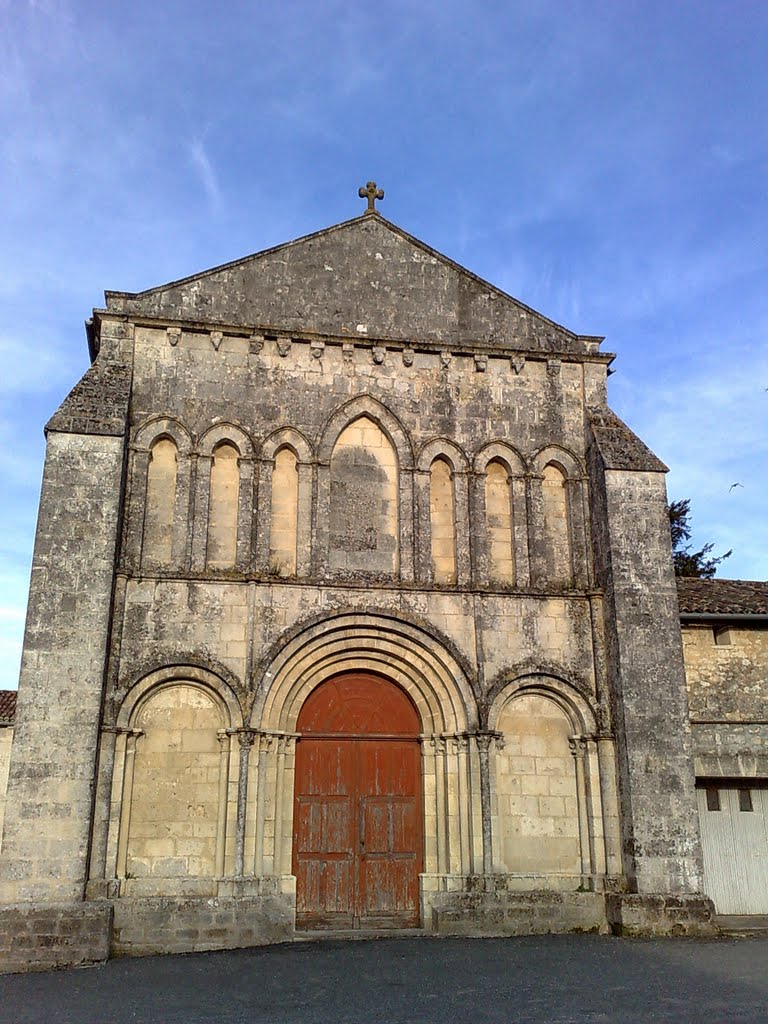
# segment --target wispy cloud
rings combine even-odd
[[[216,212],[222,208],[222,194],[214,167],[206,149],[203,136],[192,140],[188,147],[192,163],[199,176],[200,181],[211,206]]]

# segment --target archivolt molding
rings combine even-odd
[[[476,454],[473,465],[474,473],[485,473],[488,465],[492,461],[497,461],[504,465],[509,475],[513,477],[526,476],[527,468],[524,458],[514,447],[503,441],[492,441],[487,444]]]
[[[286,427],[275,431],[266,438],[262,445],[259,456],[262,461],[268,461],[273,460],[279,451],[284,448],[290,449],[300,463],[310,464],[313,460],[314,456],[311,444],[301,432],[291,427]]]
[[[531,462],[534,472],[542,474],[547,465],[554,464],[560,469],[568,479],[577,479],[585,476],[585,469],[580,459],[573,453],[567,449],[558,445],[546,445],[533,455]]]
[[[386,434],[396,451],[400,469],[408,470],[413,468],[413,451],[406,431],[395,415],[376,399],[366,394],[350,400],[333,413],[322,432],[317,447],[317,456],[320,463],[328,464],[338,438],[344,429],[360,417],[368,417]]]
[[[436,438],[426,443],[420,451],[417,462],[417,470],[428,472],[435,458],[442,458],[450,465],[452,472],[466,473],[469,468],[469,462],[464,452],[453,442],[446,438]]]
[[[166,416],[154,416],[146,421],[135,431],[133,446],[136,449],[148,451],[157,440],[167,437],[174,441],[179,453],[185,455],[189,454],[192,448],[192,437],[184,425],[177,418]]]
[[[252,440],[244,429],[230,422],[221,422],[215,424],[206,430],[199,440],[198,445],[198,450],[201,455],[211,456],[218,444],[229,443],[238,450],[240,457],[249,458],[253,457],[254,447]]]
[[[222,714],[223,728],[241,728],[243,720],[240,705],[235,694],[227,683],[217,674],[195,665],[176,665],[158,669],[144,676],[129,689],[119,709],[116,724],[118,728],[128,728],[132,727],[146,702],[158,690],[175,685],[191,685],[203,691],[214,699]]]
[[[351,612],[324,618],[302,629],[280,647],[265,669],[252,715],[252,727],[270,731],[294,732],[299,712],[310,691],[336,673],[352,670],[377,672],[402,686],[417,706],[424,734],[458,733],[477,727],[477,706],[466,671],[445,646],[423,629],[392,615],[372,613]]]
[[[494,688],[496,692],[492,697],[488,713],[488,730],[497,730],[501,712],[514,700],[523,695],[535,694],[551,700],[561,708],[571,723],[574,735],[583,736],[595,736],[599,731],[595,713],[589,701],[576,687],[564,679],[546,672],[534,672],[518,676]]]

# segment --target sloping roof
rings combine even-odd
[[[376,338],[406,343],[415,340],[444,344],[501,345],[522,351],[581,353],[594,350],[601,339],[577,335],[543,316],[375,213],[359,217],[186,278],[137,293],[106,291],[109,312],[199,323],[309,331],[329,335]]]
[[[125,432],[131,388],[131,369],[127,365],[105,360],[94,363],[70,392],[46,426],[46,431],[56,431],[69,433],[120,436]]]
[[[593,435],[606,469],[652,472],[667,472],[668,468],[611,409],[605,407],[600,409],[590,409],[590,423]]]
[[[0,690],[0,723],[15,722],[17,691],[13,690]]]
[[[680,613],[703,614],[768,615],[768,582],[743,580],[705,579],[678,577],[677,583]]]

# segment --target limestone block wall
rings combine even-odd
[[[11,748],[13,740],[13,726],[8,725],[0,728],[0,852],[2,848],[2,833],[5,810],[9,770],[10,766]]]
[[[612,461],[595,446],[591,459],[593,495],[598,506],[593,515],[598,579],[606,589],[606,648],[609,685],[616,729],[625,871],[639,893],[664,892],[698,893],[702,885],[702,866],[694,785],[690,724],[682,657],[676,590],[671,558],[663,472],[605,468]]]
[[[74,901],[82,899],[90,834],[93,775],[97,751],[119,517],[122,495],[123,437],[49,432],[34,556],[9,779],[0,870],[0,898],[6,901]]]
[[[768,777],[768,631],[765,627],[718,623],[709,625],[685,623],[682,630],[686,677],[690,704],[696,775],[702,777]]]

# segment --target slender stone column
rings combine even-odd
[[[130,491],[126,500],[128,512],[124,520],[124,537],[121,558],[121,566],[137,572],[141,563],[142,554],[148,468],[150,459],[149,449],[133,449],[130,458]]]
[[[312,517],[313,485],[313,464],[297,462],[297,488],[298,496],[297,519],[297,563],[296,572],[298,576],[306,577],[311,573],[312,561]]]
[[[241,456],[238,461],[239,479],[235,567],[238,571],[245,572],[249,568],[252,556],[252,543],[251,530],[253,515],[254,459]]]
[[[218,807],[216,839],[215,873],[218,878],[224,877],[225,872],[227,811],[229,776],[229,764],[231,748],[230,735],[227,730],[222,729],[217,732],[220,749],[218,800]]]
[[[285,762],[287,745],[285,736],[279,736],[278,740],[277,753],[277,766],[275,792],[275,804],[273,870],[274,875],[282,875],[282,831],[284,796],[283,790],[284,786]]]
[[[527,519],[528,531],[528,545],[530,561],[530,580],[532,588],[541,589],[546,583],[546,572],[545,549],[546,543],[543,502],[543,478],[538,475],[532,475],[527,479],[528,515]]]
[[[526,589],[530,586],[531,578],[528,525],[529,517],[526,482],[523,477],[515,477],[511,479],[513,539],[515,574],[517,586],[522,589]]]
[[[494,733],[487,732],[473,734],[477,745],[480,770],[480,793],[481,799],[482,823],[483,874],[493,874],[492,820],[489,751],[491,742],[495,737]]]
[[[472,538],[469,512],[468,473],[460,471],[454,471],[452,475],[453,479],[454,499],[454,522],[457,583],[461,586],[470,585],[472,556],[471,547]]]
[[[472,578],[473,586],[479,587],[487,585],[490,577],[488,532],[486,498],[486,488],[487,472],[473,472],[470,479],[470,527],[473,539],[472,548]]]
[[[252,729],[240,729],[236,733],[240,747],[238,781],[234,875],[241,878],[243,874],[245,840],[245,831],[247,804],[248,776],[250,750],[256,734]]]
[[[585,744],[582,737],[570,737],[569,742],[570,749],[574,759],[575,765],[578,817],[580,856],[582,880],[593,873],[593,859],[590,841],[589,816],[585,770]]]
[[[414,485],[414,474],[411,470],[399,469],[399,570],[401,581],[410,582],[414,581],[415,551]]]
[[[136,743],[143,734],[143,730],[133,730],[126,732],[125,766],[124,770],[117,854],[116,877],[125,879],[127,864],[127,853],[132,805],[132,798],[136,749]]]
[[[430,493],[430,474],[428,470],[419,470],[414,473],[415,505],[415,539],[416,561],[415,568],[416,578],[420,583],[432,583],[431,548]]]
[[[254,562],[256,572],[260,574],[266,574],[269,566],[270,535],[271,523],[271,500],[272,478],[274,463],[274,459],[262,459],[258,465],[258,496],[257,513],[253,518],[252,541],[255,554]]]
[[[211,473],[213,458],[207,455],[197,455],[195,459],[196,470],[195,475],[194,511],[195,517],[191,525],[192,538],[191,549],[191,567],[193,571],[200,572],[206,568],[207,544],[209,518]]]
[[[115,765],[116,748],[118,736],[116,728],[103,728],[101,734],[98,761],[96,794],[94,804],[94,816],[88,879],[88,891],[92,890],[92,883],[99,882],[105,878],[105,874],[110,818],[110,806]]]
[[[275,737],[268,734],[260,734],[258,741],[258,777],[256,807],[255,836],[254,865],[254,874],[258,877],[264,873],[264,829],[266,810],[266,797],[267,771],[269,752]]]

